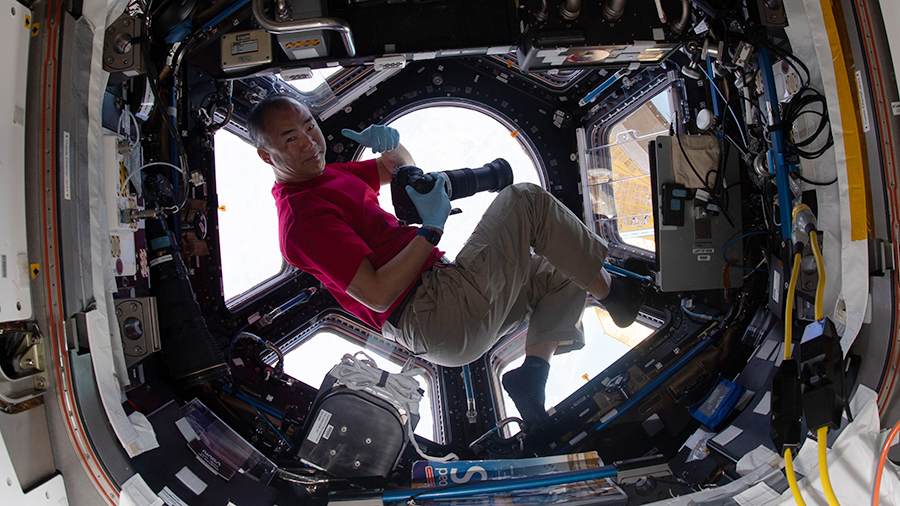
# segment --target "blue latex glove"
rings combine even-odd
[[[445,184],[445,176],[439,172],[434,175],[436,182],[432,190],[425,194],[421,194],[407,184],[406,190],[422,219],[422,225],[436,228],[443,231],[444,225],[451,210],[450,200],[444,188]]]
[[[341,133],[346,137],[364,146],[372,148],[374,153],[379,153],[393,150],[399,146],[399,133],[396,129],[382,125],[371,125],[361,132],[356,132],[349,129],[343,129]]]

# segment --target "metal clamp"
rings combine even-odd
[[[252,0],[252,13],[259,26],[271,33],[293,33],[320,30],[333,30],[339,32],[349,57],[355,56],[355,46],[349,25],[343,20],[335,18],[315,18],[287,21],[275,21],[266,16],[264,9],[264,0]]]
[[[23,331],[16,331],[8,332],[0,331],[0,342],[7,351],[0,356],[3,366],[0,371],[0,405],[20,403],[43,394],[49,385],[48,369],[41,337],[37,332]]]

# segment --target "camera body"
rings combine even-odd
[[[467,197],[481,191],[498,192],[513,182],[512,170],[508,162],[500,157],[478,169],[465,168],[441,172],[445,177],[445,189],[450,200]],[[405,189],[407,185],[411,186],[417,193],[424,194],[432,190],[436,182],[435,178],[432,173],[425,173],[420,168],[410,165],[398,167],[394,172],[391,181],[391,195],[396,217],[403,224],[423,223],[415,206]]]

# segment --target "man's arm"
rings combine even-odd
[[[376,159],[380,185],[389,184],[394,169],[403,165],[410,165],[414,163],[412,156],[399,142],[399,133],[396,129],[383,125],[371,125],[361,132],[356,132],[350,129],[343,129],[341,134],[363,146],[370,147],[374,153],[382,153],[380,157]]]
[[[393,258],[378,269],[374,269],[368,259],[364,259],[356,274],[347,288],[346,293],[364,305],[375,311],[386,312],[394,302],[415,279],[434,247],[429,241],[417,234],[410,243]],[[425,194],[420,194],[407,185],[406,190],[422,218],[423,228],[429,228],[442,232],[451,208],[449,198],[444,188],[446,177],[438,172],[435,176],[436,182],[432,190]]]
[[[425,261],[431,253],[434,247],[423,237],[417,235],[404,249],[388,262],[376,270],[368,259],[364,259],[353,279],[347,288],[346,293],[362,304],[376,312],[385,312],[417,277]]]
[[[384,152],[381,156],[376,159],[378,170],[380,184],[384,185],[390,182],[394,170],[398,167],[405,165],[414,165],[414,161],[411,155],[402,144],[390,151]]]

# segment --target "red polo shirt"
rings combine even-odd
[[[310,180],[293,183],[276,183],[272,190],[278,212],[280,248],[283,256],[290,264],[316,277],[345,309],[379,331],[384,322],[413,286],[408,287],[385,313],[374,312],[345,293],[365,257],[377,269],[397,255],[416,235],[417,227],[400,226],[396,218],[379,206],[378,197],[380,187],[376,161],[372,160],[327,165],[322,174]],[[444,253],[435,247],[422,267],[423,272],[431,267]]]

